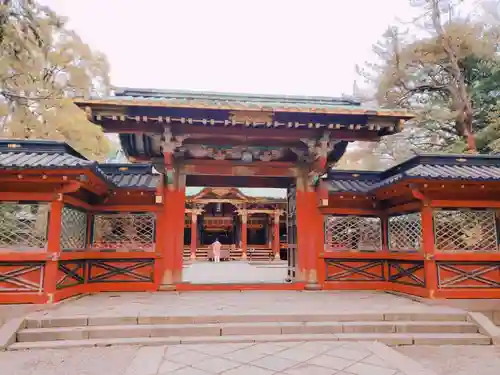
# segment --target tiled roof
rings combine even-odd
[[[235,110],[262,110],[280,112],[302,112],[344,114],[352,114],[390,116],[409,119],[414,116],[403,110],[376,109],[362,107],[360,102],[356,99],[315,96],[260,95],[252,94],[240,94],[193,91],[120,88],[115,91],[114,96],[104,97],[93,97],[89,99],[77,98],[74,103],[81,106],[88,104],[113,104],[137,106],[184,107],[196,107],[210,109]]]
[[[361,193],[368,192],[372,187],[374,185],[374,181],[361,181],[339,180],[331,180],[329,188],[331,192],[357,192]]]
[[[155,190],[161,175],[153,173],[153,169],[151,164],[100,164],[100,167],[106,175],[117,187],[126,188],[138,188],[142,189]]]
[[[474,181],[500,181],[500,157],[487,155],[461,155],[439,154],[419,154],[385,171],[379,172],[339,171],[330,171],[326,180],[329,184],[329,191],[334,192],[347,192],[366,193],[402,180],[420,178],[428,180],[451,180]]]
[[[56,168],[79,167],[86,167],[93,164],[93,163],[86,160],[83,160],[67,154],[40,153],[34,152],[11,152],[3,153],[0,153],[0,167],[3,168]]]
[[[65,143],[53,141],[37,140],[0,140],[0,168],[4,169],[21,168],[65,168],[88,167],[97,163],[88,160]]]
[[[336,105],[350,105],[359,106],[361,102],[353,98],[342,98],[334,97],[312,96],[280,95],[246,94],[242,93],[209,92],[205,91],[175,90],[141,89],[133,88],[117,88],[115,91],[115,96],[120,97],[134,97],[185,100],[208,100],[232,102],[250,102],[273,103],[294,103]]]
[[[132,188],[155,189],[158,182],[159,175],[154,175],[151,164],[101,164],[87,159],[65,143],[56,141],[40,140],[0,140],[0,169],[40,169],[49,168],[53,169],[57,168],[74,169],[90,169],[105,181],[114,185],[120,188]]]
[[[384,186],[404,180],[419,178],[430,180],[496,181],[500,183],[500,156],[479,155],[419,154],[385,171],[379,172],[355,171],[330,171],[324,180],[328,183],[331,192],[347,192],[368,193]],[[125,188],[155,189],[161,175],[155,173],[151,164],[99,164],[84,157],[65,143],[53,141],[25,140],[0,140],[0,169],[53,168],[80,168],[90,169],[105,181],[118,187]],[[286,191],[282,189],[271,189],[243,188],[239,190],[245,195],[255,197],[282,199],[286,198]],[[202,188],[189,187],[186,192],[189,196],[197,194]]]
[[[111,175],[107,175],[110,179],[117,187],[124,188],[138,188],[142,189],[155,190],[158,183],[160,177],[159,175],[145,174],[119,174]]]

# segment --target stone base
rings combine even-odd
[[[309,291],[316,291],[321,290],[321,285],[317,283],[308,283],[304,286],[304,290]]]
[[[163,284],[159,286],[158,290],[161,291],[176,291],[176,286],[173,284]]]

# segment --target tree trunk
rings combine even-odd
[[[473,133],[467,130],[466,129],[464,136],[466,140],[467,144],[467,152],[470,153],[477,153],[477,149],[475,137]]]
[[[473,153],[477,153],[477,149],[475,137],[473,132],[473,128],[472,124],[473,120],[473,116],[472,109],[470,105],[470,101],[469,101],[466,106],[465,115],[465,127],[464,135],[466,139],[468,148],[468,152]]]

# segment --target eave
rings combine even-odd
[[[240,111],[251,112],[292,113],[328,114],[337,115],[356,115],[394,118],[408,120],[414,117],[414,115],[404,110],[386,110],[357,107],[349,108],[340,106],[336,107],[318,106],[303,107],[295,106],[285,106],[245,105],[240,103],[212,104],[202,101],[194,101],[184,102],[167,100],[143,98],[135,98],[114,97],[106,99],[88,99],[78,98],[74,99],[74,103],[82,109],[88,107],[97,111],[95,112],[110,110],[121,113],[123,109],[136,107],[159,108],[201,109],[206,110]]]

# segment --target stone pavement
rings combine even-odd
[[[476,312],[480,312],[484,314],[497,325],[500,326],[500,299],[438,299],[434,300],[430,299],[422,299],[423,302],[430,305],[436,305],[453,307],[462,309],[468,311]]]
[[[252,314],[343,314],[368,313],[396,313],[400,312],[421,313],[435,313],[458,312],[463,310],[444,306],[430,306],[402,297],[380,292],[360,291],[331,291],[309,292],[287,291],[271,291],[217,292],[190,292],[182,293],[164,292],[148,293],[144,292],[136,293],[101,293],[83,297],[77,300],[62,304],[58,308],[29,314],[31,318],[66,316],[176,316]]]
[[[425,370],[415,362],[380,344],[336,342],[289,342],[283,343],[193,345],[138,347],[94,348],[58,350],[38,350],[23,352],[0,352],[0,374],[5,375],[78,375],[102,374],[111,375],[213,375],[217,374],[232,375],[384,375],[433,375],[432,370]]]
[[[17,317],[22,316],[30,312],[42,310],[46,309],[47,305],[18,304],[17,305],[0,305],[0,327],[6,322],[11,319]]]
[[[247,262],[232,261],[216,263],[203,261],[204,262],[196,262],[184,266],[183,271],[183,281],[196,284],[229,283],[284,283],[287,276],[287,264],[282,262],[273,262],[258,264],[251,264]]]
[[[395,348],[397,351],[411,358],[427,368],[431,369],[438,375],[496,375],[500,374],[500,346],[406,346]]]

